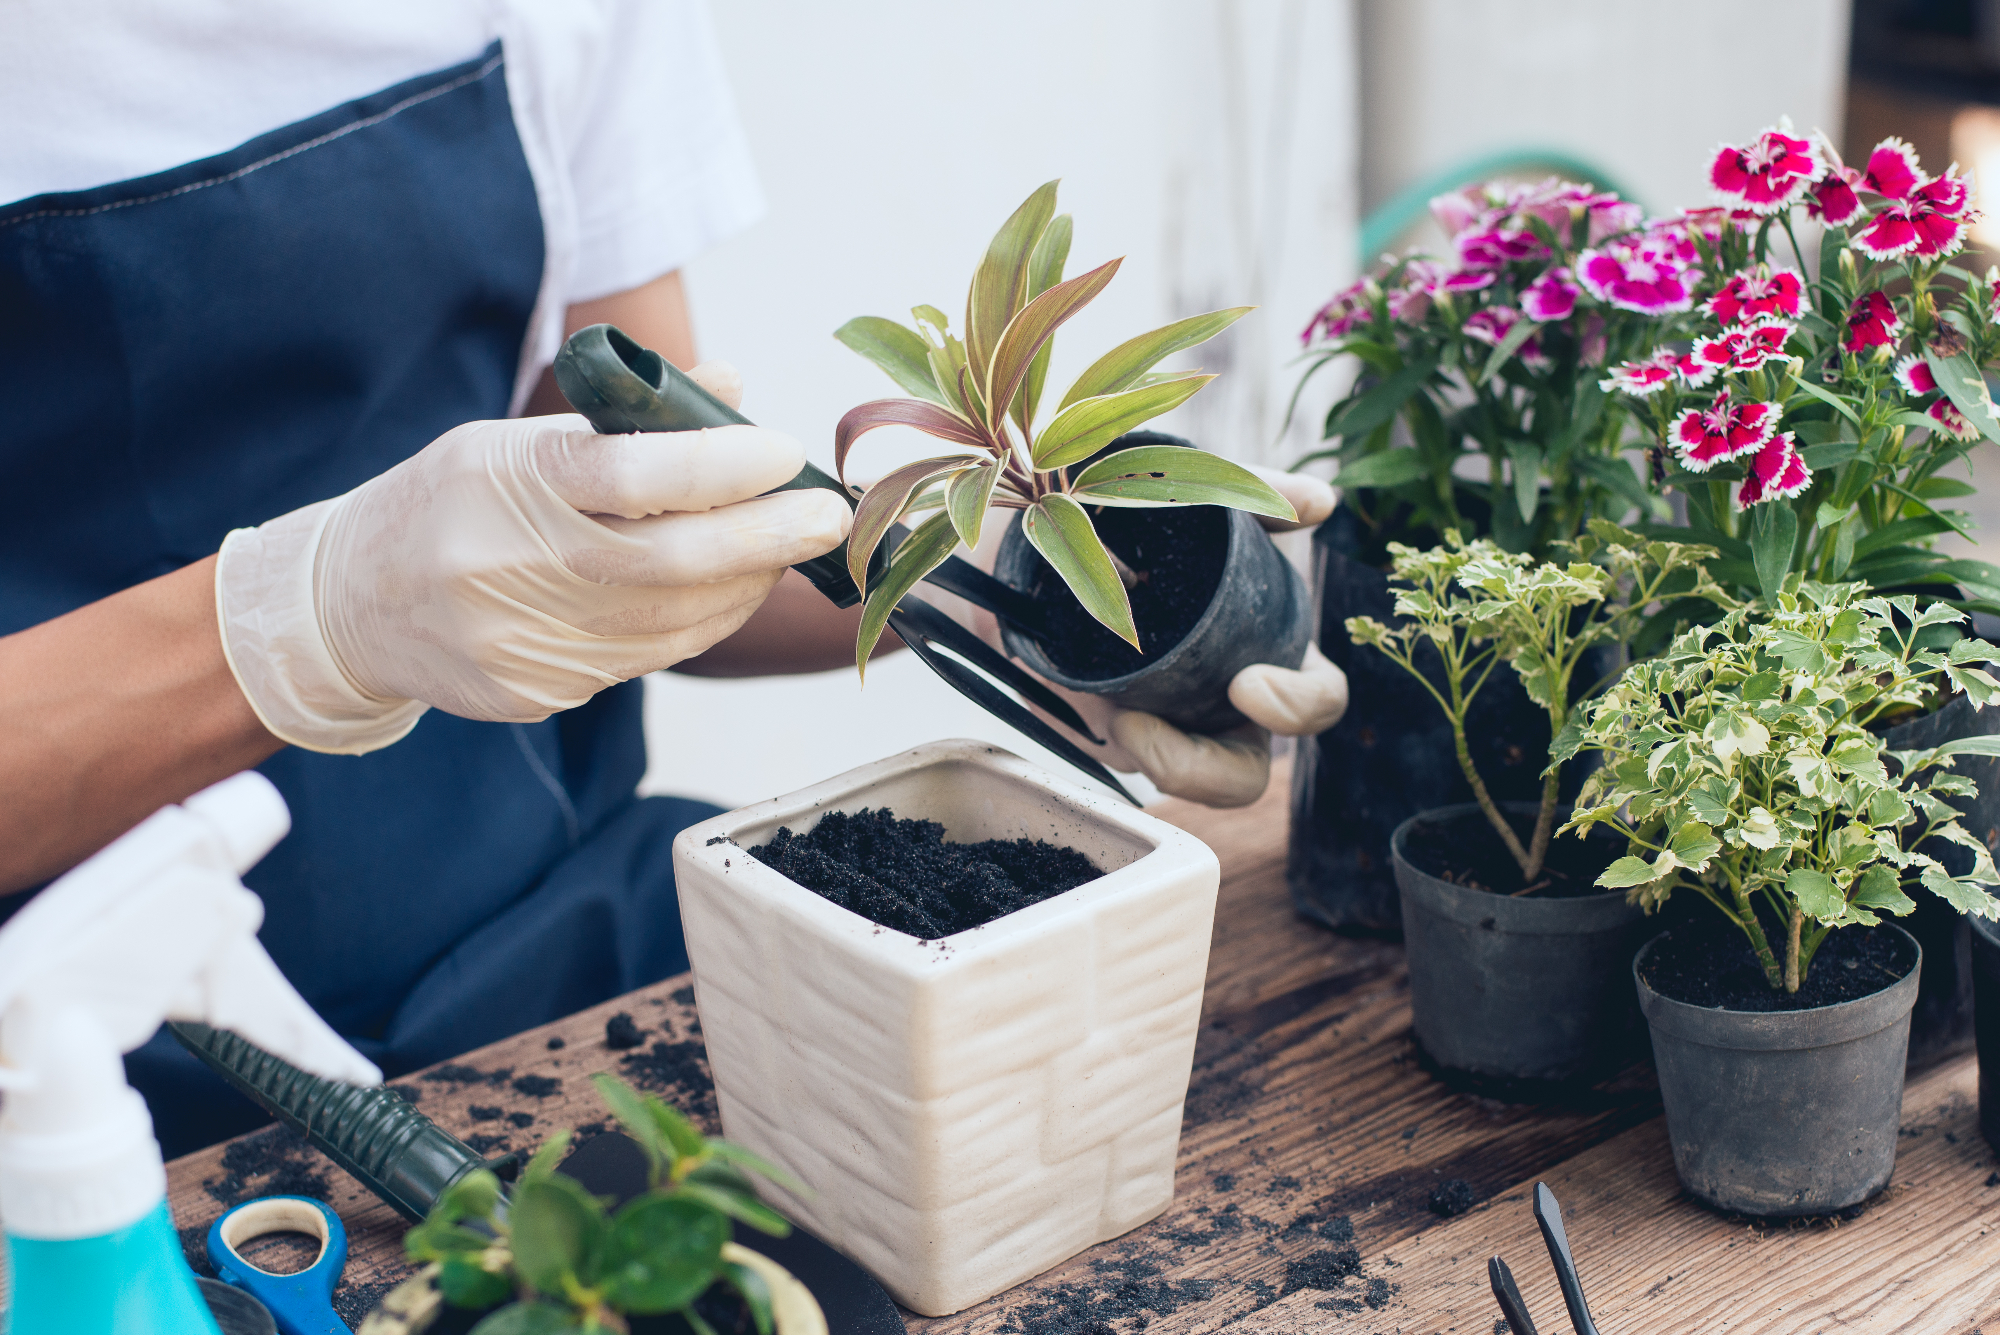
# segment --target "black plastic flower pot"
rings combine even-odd
[[[1886,922],[1867,931],[1892,934],[1906,943],[1912,964],[1901,978],[1873,993],[1841,1003],[1791,1011],[1754,1011],[1688,1004],[1656,992],[1646,978],[1648,959],[1666,937],[1648,942],[1633,959],[1632,975],[1650,1033],[1677,1173],[1688,1193],[1716,1209],[1759,1217],[1803,1217],[1829,1214],[1860,1205],[1888,1186],[1895,1162],[1911,1014],[1918,995],[1924,957],[1914,936]]]
[[[1299,740],[1294,767],[1287,881],[1296,911],[1346,933],[1393,936],[1402,930],[1389,844],[1394,831],[1417,813],[1471,801],[1472,793],[1457,760],[1450,724],[1425,687],[1383,653],[1348,641],[1345,619],[1365,615],[1392,625],[1394,596],[1387,573],[1363,556],[1360,520],[1343,505],[1314,535],[1311,588],[1321,650],[1347,674],[1352,707],[1332,730]],[[1528,697],[1516,675],[1499,664],[1474,700],[1466,726],[1471,757],[1495,801],[1538,801],[1550,737],[1547,714]],[[1586,687],[1615,663],[1610,654],[1595,654],[1578,677]],[[1574,763],[1565,777],[1565,794],[1573,797],[1584,770]],[[1435,669],[1435,654],[1422,650]],[[1432,680],[1442,690],[1440,670]]]
[[[1062,687],[1103,696],[1121,707],[1152,713],[1191,731],[1216,732],[1246,721],[1227,700],[1227,685],[1241,669],[1259,662],[1298,668],[1311,636],[1311,607],[1304,582],[1253,515],[1205,505],[1154,509],[1103,507],[1091,511],[1100,538],[1143,579],[1130,593],[1143,654],[1092,619],[1014,522],[1001,542],[995,576],[1043,604],[1054,633],[1049,644],[1001,622],[1007,650],[1040,676]],[[1134,432],[1115,440],[1107,451],[1145,445],[1189,446],[1185,440],[1155,432]]]
[[[1982,1132],[1990,1145],[2000,1152],[2000,922],[1969,920],[1971,974],[1973,985],[1979,1077],[1979,1112]]]
[[[1970,1049],[1974,1042],[1973,941],[1967,919],[1934,894],[1919,893],[1916,910],[1899,923],[1915,937],[1924,951],[1924,972],[1911,1022],[1909,1064],[1917,1068]],[[1961,695],[1934,713],[1900,724],[1885,735],[1890,749],[1925,749],[1970,736],[2000,734],[2000,707],[1976,709],[1969,698]],[[1975,798],[1946,798],[1964,813],[1963,826],[1990,849],[2000,849],[2000,757],[1963,756],[1956,758],[1952,772],[1974,779],[1980,791]],[[1942,840],[1932,840],[1922,851],[1937,857],[1957,876],[1971,870],[1972,851]]]
[[[1468,1077],[1481,1094],[1532,1100],[1547,1094],[1546,1085],[1584,1080],[1638,1053],[1639,1018],[1625,979],[1630,960],[1645,931],[1643,912],[1627,903],[1625,891],[1595,891],[1590,882],[1624,850],[1617,838],[1559,838],[1552,842],[1549,865],[1563,875],[1571,894],[1515,896],[1446,879],[1440,874],[1466,850],[1476,848],[1507,857],[1480,807],[1469,803],[1420,813],[1399,825],[1390,842],[1407,953],[1416,1039],[1426,1058],[1448,1077]],[[1504,807],[1520,832],[1531,827],[1536,807],[1511,802]]]

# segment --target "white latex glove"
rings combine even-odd
[[[607,687],[698,654],[741,627],[790,565],[823,554],[843,540],[852,516],[841,499],[822,489],[759,495],[793,477],[805,461],[801,445],[780,433],[746,425],[680,433],[598,436],[579,415],[467,423],[354,491],[227,536],[217,566],[217,605],[226,654],[248,700],[274,736],[314,751],[359,755],[397,741],[432,706],[475,720],[528,722],[577,705]],[[741,393],[733,369],[709,363],[693,374],[731,402]]]

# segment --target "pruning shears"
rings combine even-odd
[[[557,384],[570,403],[601,434],[690,430],[750,422],[664,359],[613,326],[603,323],[579,331],[567,340],[553,363]],[[1136,800],[1102,763],[994,684],[1001,683],[1093,742],[1103,744],[1071,706],[1046,685],[943,612],[906,593],[887,622],[922,661],[966,698],[1137,805]],[[1027,596],[955,555],[931,572],[926,580],[1036,635],[1042,630],[1038,609]],[[845,546],[796,566],[836,607],[851,607],[863,597],[848,572]],[[832,491],[852,507],[856,499],[833,478],[810,463],[778,491],[814,487]],[[891,544],[886,541],[871,560],[871,577],[886,564]]]
[[[1598,1335],[1586,1301],[1567,1239],[1559,1204],[1553,1192],[1545,1183],[1537,1182],[1534,1192],[1533,1210],[1555,1270],[1575,1335]],[[1513,1276],[1502,1257],[1496,1254],[1489,1259],[1489,1280],[1496,1299],[1514,1335],[1537,1335],[1537,1330],[1527,1310]]]

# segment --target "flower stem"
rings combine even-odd
[[[1794,906],[1789,917],[1787,949],[1784,979],[1785,991],[1789,994],[1796,994],[1802,982],[1800,964],[1801,930],[1804,916],[1802,910]]]
[[[1452,723],[1457,759],[1479,806],[1522,871],[1525,882],[1540,868],[1537,860],[1532,871],[1529,855],[1488,791],[1471,758],[1462,716],[1454,713]]]

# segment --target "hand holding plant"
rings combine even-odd
[[[2000,755],[2000,738],[1979,735],[1921,751],[1893,752],[1869,725],[1949,684],[1983,707],[2000,687],[1978,664],[2000,661],[2000,650],[1977,639],[1955,639],[1947,651],[1924,647],[1924,629],[1962,621],[1964,615],[1939,603],[1920,609],[1914,597],[1867,597],[1865,585],[1795,582],[1768,613],[1739,608],[1714,625],[1687,629],[1660,658],[1634,664],[1558,742],[1558,763],[1587,748],[1603,753],[1604,764],[1588,778],[1566,833],[1606,825],[1626,836],[1631,846],[1597,881],[1654,908],[1683,886],[1702,895],[1745,934],[1772,988],[1796,993],[1829,932],[1912,912],[1917,885],[1974,917],[2000,917],[2000,902],[1985,890],[2000,879],[1986,847],[1963,828],[1947,796],[1975,796],[1973,781],[1948,771],[1956,754]],[[1934,838],[1968,849],[1971,869],[1956,876],[1921,846]],[[1781,933],[1775,948],[1766,925]]]

